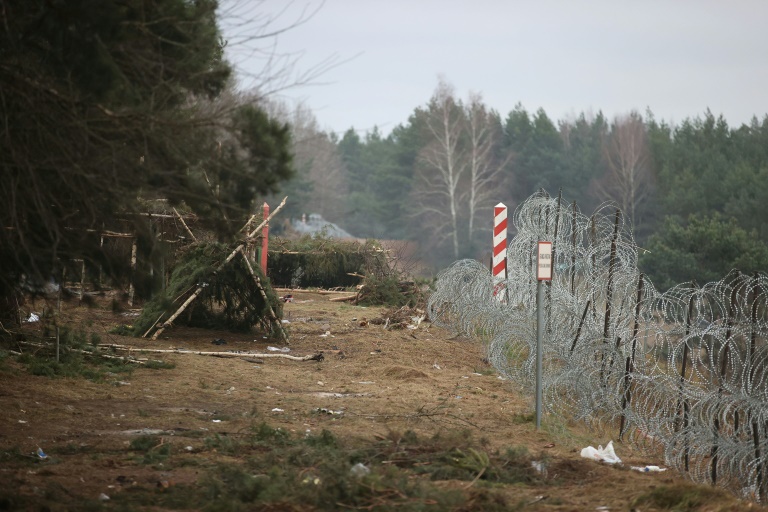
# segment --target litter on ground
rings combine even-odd
[[[596,450],[592,445],[581,450],[581,457],[610,464],[622,463],[621,459],[616,455],[611,440],[604,448],[601,444]]]

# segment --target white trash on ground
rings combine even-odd
[[[363,464],[358,462],[350,469],[350,473],[353,477],[358,478],[362,478],[370,474],[370,469]]]
[[[581,457],[601,462],[612,464],[621,463],[621,459],[616,455],[611,440],[604,448],[601,444],[596,450],[592,445],[581,450]]]
[[[640,467],[636,466],[632,466],[631,469],[634,470],[641,472],[662,472],[667,470],[669,468],[662,468],[658,466],[652,465],[647,465],[649,466]]]

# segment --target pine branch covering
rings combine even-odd
[[[218,242],[194,244],[182,257],[172,273],[166,294],[160,294],[145,304],[142,313],[133,326],[134,333],[139,336],[148,329],[161,313],[166,312],[163,318],[168,318],[197,287],[201,283],[206,283],[203,292],[174,323],[197,327],[220,328],[236,331],[248,331],[261,324],[267,331],[271,328],[268,313],[268,306],[272,307],[278,319],[282,318],[282,305],[268,280],[255,265],[254,270],[259,276],[268,300],[265,302],[241,258],[235,258],[218,272],[213,272],[233,249]]]
[[[355,286],[361,282],[359,275],[385,275],[389,274],[385,251],[381,247],[378,242],[371,240],[364,242],[349,240],[337,240],[318,235],[314,237],[308,235],[296,240],[276,239],[271,243],[273,248],[269,254],[269,274],[275,286],[288,287],[315,287],[326,288]]]

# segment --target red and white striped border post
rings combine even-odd
[[[494,294],[499,301],[504,301],[505,294],[500,292],[499,282],[506,280],[507,232],[507,208],[503,203],[499,203],[494,208],[493,248],[492,266],[492,270],[494,286]]]

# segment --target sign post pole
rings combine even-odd
[[[537,259],[537,332],[536,355],[536,388],[535,392],[536,396],[535,401],[536,430],[540,430],[541,425],[542,405],[543,341],[544,323],[545,323],[544,312],[544,288],[543,281],[551,281],[552,277],[552,246],[551,242],[542,242],[538,242]]]

